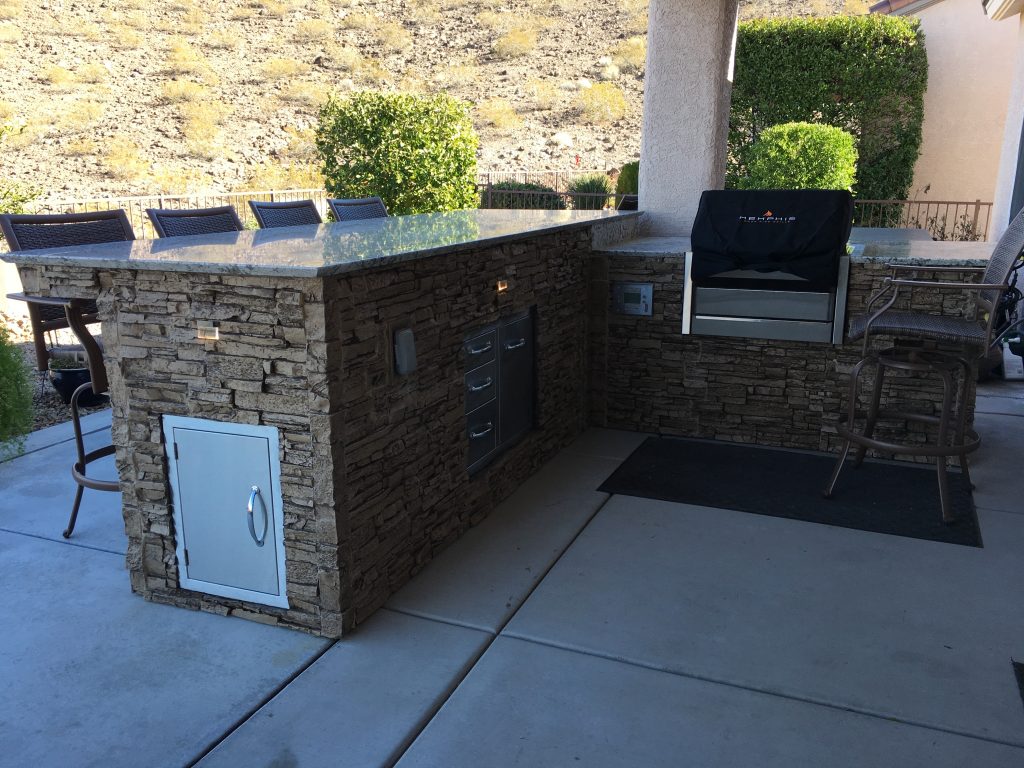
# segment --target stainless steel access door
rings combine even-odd
[[[535,391],[534,380],[534,339],[532,315],[527,315],[502,323],[499,329],[499,367],[500,383],[498,395],[499,403],[499,443],[504,446],[533,428]]]
[[[286,607],[279,480],[275,471],[278,459],[276,429],[172,417],[164,417],[172,468],[172,484],[182,588]],[[243,434],[268,429],[272,434]],[[174,422],[191,422],[187,426]]]

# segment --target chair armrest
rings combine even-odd
[[[918,271],[941,272],[983,272],[987,267],[981,266],[926,266],[892,263],[886,264],[893,272],[902,271]]]
[[[970,290],[997,290],[1004,291],[1010,287],[1006,284],[972,283],[903,279],[893,278],[885,278],[884,282],[890,285],[912,287],[923,287],[943,289]]]
[[[58,297],[46,297],[36,296],[20,293],[7,294],[7,298],[34,304],[54,306],[68,306],[72,300]]]

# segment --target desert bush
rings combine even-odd
[[[109,77],[109,72],[102,64],[96,63],[89,63],[78,68],[75,74],[78,80],[83,83],[96,84],[104,82]]]
[[[239,37],[236,30],[224,29],[226,30],[217,30],[211,33],[208,39],[203,42],[211,48],[221,50],[233,50],[239,46]]]
[[[0,213],[24,213],[25,205],[37,196],[36,191],[6,180],[0,176]],[[0,123],[0,146],[11,137],[16,135],[20,132],[7,123]]]
[[[264,62],[261,66],[261,70],[264,77],[269,80],[274,80],[287,77],[289,78],[305,73],[308,69],[307,65],[294,59],[278,58],[273,58]]]
[[[480,208],[562,210],[567,207],[565,197],[553,188],[548,186],[527,182],[505,181],[493,184],[481,191]]]
[[[108,143],[105,154],[107,172],[112,176],[124,181],[132,181],[143,177],[149,169],[142,156],[142,152],[136,143],[126,136],[122,135],[115,135]]]
[[[0,42],[16,42],[21,39],[22,35],[20,30],[13,23],[0,23]]]
[[[207,89],[202,85],[194,81],[186,80],[172,80],[164,83],[161,87],[161,97],[164,102],[174,104],[194,101],[202,98],[206,95]]]
[[[325,180],[315,162],[267,162],[252,170],[244,186],[245,189],[262,191],[264,190],[322,188]]]
[[[15,115],[16,111],[13,105],[9,102],[0,100],[0,135],[2,135],[4,131],[4,127]],[[9,126],[7,126],[7,130],[11,130]]]
[[[359,77],[364,81],[373,85],[380,85],[386,82],[392,78],[392,73],[376,59],[370,59],[364,61],[358,70]]]
[[[23,9],[23,4],[22,0],[0,0],[0,20],[7,20],[17,18],[21,13]]]
[[[72,130],[83,130],[99,121],[102,117],[105,111],[102,103],[89,99],[81,99],[71,104],[57,115],[57,122],[62,128]]]
[[[612,59],[622,72],[638,73],[644,69],[646,60],[646,38],[638,36],[634,36],[620,42],[612,49]]]
[[[383,47],[391,51],[397,52],[403,50],[409,46],[411,42],[411,38],[409,34],[400,24],[381,21],[374,30],[374,35]]]
[[[551,82],[539,79],[535,79],[528,82],[526,86],[526,93],[533,109],[541,111],[551,110],[558,105],[561,100],[561,93],[557,86]]]
[[[531,29],[515,28],[503,35],[494,43],[493,50],[498,59],[509,59],[524,56],[533,51],[537,43],[537,32]]]
[[[32,428],[34,416],[32,391],[33,383],[30,369],[19,349],[15,346],[5,325],[0,318],[0,460],[5,460],[21,453],[24,445],[24,438]]]
[[[833,126],[795,122],[771,127],[763,131],[759,139],[750,149],[747,156],[747,175],[741,179],[740,187],[752,189],[852,189],[856,178],[857,156],[854,137],[849,133]]]
[[[595,124],[606,124],[614,122],[622,118],[628,110],[628,104],[624,93],[620,87],[612,83],[603,82],[596,84],[589,88],[581,89],[578,95],[582,115],[587,122]]]
[[[567,188],[573,202],[573,208],[580,210],[600,210],[613,203],[612,195],[613,189],[610,178],[603,174],[593,174],[574,179]]]
[[[97,142],[93,139],[88,137],[82,137],[71,141],[64,147],[64,154],[71,157],[84,157],[96,155],[98,147]]]
[[[195,143],[211,142],[218,136],[220,126],[227,117],[227,109],[223,104],[210,100],[198,100],[178,103],[178,111],[182,121],[182,133],[186,140]]]
[[[323,89],[318,84],[307,82],[296,82],[286,86],[279,92],[279,97],[283,102],[310,107],[318,106],[325,100],[326,96]]]
[[[362,30],[371,29],[381,22],[379,18],[371,14],[359,12],[349,12],[340,21],[341,28]]]
[[[806,121],[832,125],[850,132],[856,138],[859,155],[856,196],[871,199],[904,199],[908,195],[921,143],[924,93],[927,81],[927,58],[918,20],[874,14],[864,17],[756,20],[739,25],[730,123],[728,184],[734,187],[745,174],[747,154],[766,127],[796,121]]]
[[[512,105],[507,99],[495,98],[483,102],[477,105],[476,110],[482,122],[503,131],[512,130],[523,126],[523,120],[517,113]]]
[[[292,3],[282,0],[252,0],[251,5],[252,7],[260,10],[265,17],[280,19],[287,15],[292,9]]]
[[[328,50],[326,56],[329,64],[343,71],[349,72],[353,72],[359,69],[363,63],[363,58],[358,49],[348,46],[334,46]]]
[[[173,38],[169,43],[166,63],[168,73],[174,75],[194,75],[204,73],[209,66],[204,56],[183,38]]]
[[[40,78],[52,85],[58,87],[66,87],[72,85],[75,79],[73,73],[69,70],[60,66],[54,65],[44,68],[40,73]]]
[[[637,195],[639,183],[639,161],[633,161],[623,164],[618,178],[616,182],[616,194],[621,195]]]
[[[334,35],[334,26],[329,22],[322,19],[309,19],[298,23],[293,33],[293,39],[299,43],[303,43],[318,42],[331,39]]]
[[[478,140],[472,124],[469,105],[444,94],[428,96],[362,91],[342,99],[332,97],[320,110],[316,136],[316,144],[328,193],[338,197],[380,196],[392,214],[404,214],[461,209],[475,205],[476,155]]]

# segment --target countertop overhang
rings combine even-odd
[[[389,217],[351,222],[123,242],[0,254],[3,260],[21,265],[48,265],[106,269],[121,269],[308,278],[329,276],[384,267],[437,254],[497,245],[517,239],[639,216],[640,212],[596,211],[529,211],[486,209]]]

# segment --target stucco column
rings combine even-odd
[[[722,188],[724,179],[738,0],[650,0],[639,185],[640,208],[649,214],[650,235],[690,235],[701,191],[710,188]]]
[[[1019,153],[1021,149],[1022,127],[1024,123],[1024,16],[992,23],[1018,24],[1018,41],[1012,86],[1010,92],[991,221],[989,228],[989,241],[997,240],[1007,227],[1011,213],[1010,208],[1017,173]]]

